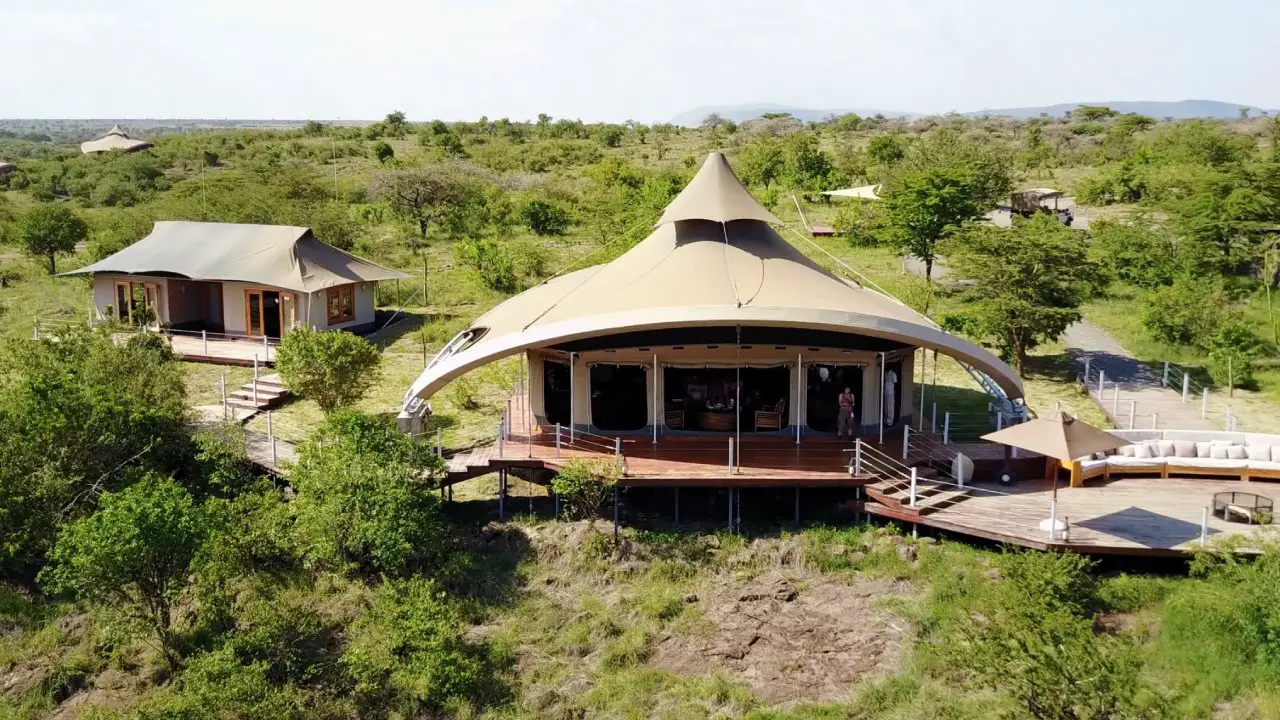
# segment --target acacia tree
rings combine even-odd
[[[410,248],[421,255],[425,279],[428,274],[426,248],[431,230],[445,222],[451,212],[466,204],[474,194],[474,183],[456,168],[438,165],[422,169],[404,170],[384,173],[375,177],[370,184],[370,195],[385,201],[396,215],[412,223],[418,232],[410,238]]]
[[[980,218],[983,206],[980,200],[980,190],[968,169],[944,167],[908,172],[898,176],[889,186],[883,199],[891,234],[898,242],[901,252],[925,262],[926,280],[931,281],[932,271],[937,255],[938,243],[961,228],[964,222]]]
[[[343,331],[316,331],[300,326],[287,334],[279,347],[277,355],[277,368],[286,385],[293,391],[305,398],[313,399],[326,414],[350,405],[361,399],[380,378],[379,364],[381,359],[377,347],[360,337]]]
[[[118,493],[105,494],[97,513],[64,527],[50,555],[51,564],[40,575],[41,581],[54,592],[71,592],[81,599],[123,615],[125,620],[144,624],[158,641],[159,649],[172,670],[178,666],[179,654],[172,625],[173,609],[186,586],[188,570],[210,532],[210,521],[188,492],[171,479],[150,475]]]
[[[1042,215],[1012,228],[974,227],[956,236],[947,246],[949,266],[958,279],[972,281],[960,295],[966,303],[962,310],[944,317],[944,326],[963,331],[995,346],[1005,358],[1013,361],[1020,375],[1026,370],[1029,351],[1043,342],[1056,340],[1068,326],[1080,319],[1079,307],[1086,287],[1096,273],[1096,267],[1085,258],[1085,249],[1079,236],[1049,216]]]
[[[41,204],[24,215],[19,224],[16,236],[19,243],[27,253],[33,256],[43,256],[47,258],[49,274],[56,274],[56,255],[74,253],[77,244],[86,240],[88,236],[88,226],[82,218],[64,204]]]
[[[778,178],[783,171],[785,160],[782,147],[775,138],[761,134],[744,144],[738,158],[738,166],[743,180],[750,185],[760,185],[768,188],[772,182]]]

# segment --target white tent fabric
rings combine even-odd
[[[701,196],[710,209],[684,204],[674,220],[661,221],[651,235],[614,261],[560,276],[507,300],[475,321],[467,332],[477,333],[474,340],[450,344],[426,369],[408,391],[406,399],[427,398],[457,376],[486,363],[529,349],[628,332],[694,327],[752,326],[794,328],[839,332],[934,348],[962,360],[992,377],[1012,397],[1022,397],[1022,385],[1015,372],[990,352],[934,327],[930,321],[897,300],[838,277],[822,268],[777,234],[763,216],[773,217],[763,207],[753,210],[744,206],[743,197],[755,204],[719,156],[713,155],[689,186],[719,187],[738,204],[733,213],[747,219],[713,221],[702,216],[718,215],[726,204]],[[672,203],[663,217],[668,218],[687,190]],[[712,183],[702,176],[707,173],[721,175]],[[738,189],[727,189],[724,172]]]
[[[306,227],[179,221],[157,221],[151,234],[101,261],[65,274],[119,273],[124,274],[169,274],[196,280],[249,282],[306,292],[349,283],[404,278],[411,276],[357,257],[317,240]]]
[[[869,185],[823,192],[822,194],[834,197],[844,197],[877,200],[881,199],[879,193],[881,189],[881,184]]]
[[[152,144],[140,139],[130,138],[117,124],[101,138],[85,142],[81,144],[82,153],[88,154],[118,150],[129,152],[151,148]]]

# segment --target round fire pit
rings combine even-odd
[[[1272,524],[1274,502],[1269,498],[1255,493],[1232,491],[1223,491],[1215,494],[1213,498],[1213,513],[1227,521],[1254,524]]]

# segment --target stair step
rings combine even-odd
[[[258,388],[256,394],[260,398],[268,398],[273,399],[283,397],[285,393],[281,392],[274,392]],[[241,388],[229,394],[232,396],[237,396],[252,397],[255,393],[253,387]]]

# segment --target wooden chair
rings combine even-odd
[[[666,426],[671,429],[684,429],[685,425],[685,412],[682,410],[669,410],[664,412],[664,422]]]
[[[781,430],[785,421],[786,401],[783,397],[776,405],[772,406],[765,405],[755,413],[755,427],[756,431],[770,430]]]

